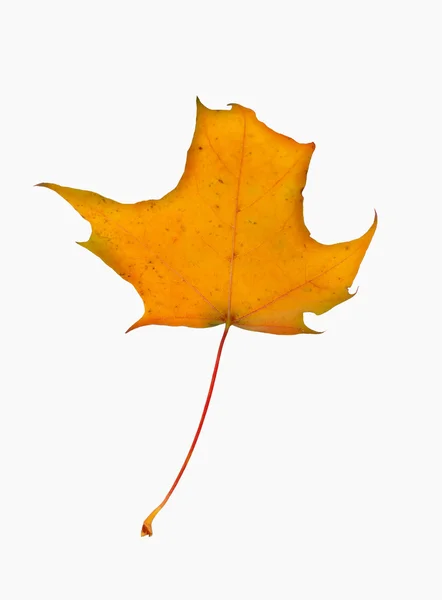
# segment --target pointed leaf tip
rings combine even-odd
[[[207,108],[202,102],[198,96],[196,97],[196,101],[197,111],[198,111],[203,109],[208,110]]]
[[[252,110],[245,107],[240,104],[236,103],[228,103],[227,106],[231,107],[232,112],[236,110],[244,110],[244,109],[251,112],[254,115],[256,115],[255,111]]]
[[[34,187],[42,187],[53,190],[53,191],[57,191],[61,186],[59,186],[59,185],[47,182],[40,182],[42,183],[35,184]]]
[[[357,286],[356,290],[354,292],[350,292],[349,290],[349,293],[350,297],[352,298],[357,295],[360,286]]]

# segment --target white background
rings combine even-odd
[[[441,163],[440,26],[436,2],[272,2],[4,2],[0,15],[1,77],[1,342],[3,346],[0,421],[0,595],[6,599],[215,599],[341,600],[440,599],[442,595],[442,417],[440,385],[440,245]],[[125,202],[160,197],[178,183],[193,131],[196,94],[211,109],[237,102],[255,110],[260,121],[300,141],[317,143],[305,192],[306,221],[314,237],[326,243],[357,237],[369,227],[376,207],[380,225],[356,280],[359,295],[321,317],[307,316],[308,325],[326,331],[322,336],[283,337],[230,330],[210,412],[196,452],[173,498],[155,521],[153,538],[139,538],[142,521],[163,497],[182,462],[199,419],[222,329],[195,330],[152,326],[123,334],[142,313],[142,303],[133,288],[74,241],[88,239],[90,226],[54,192],[31,187],[42,180],[91,190]]]

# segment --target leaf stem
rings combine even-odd
[[[160,512],[167,502],[175,489],[183,474],[192,455],[201,432],[204,423],[211,399],[216,379],[223,347],[231,323],[226,323],[226,325],[219,346],[208,392],[198,427],[189,450],[181,468],[173,484],[164,499],[151,513],[144,521],[141,532],[141,536],[153,536],[152,523],[156,515]]]

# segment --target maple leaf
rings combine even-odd
[[[94,193],[48,183],[38,184],[55,191],[68,201],[93,226],[90,240],[79,243],[98,256],[136,289],[144,302],[145,313],[129,330],[151,324],[203,327],[225,324],[203,413],[186,460],[166,497],[144,522],[142,535],[152,535],[152,520],[166,503],[184,472],[199,436],[211,398],[223,346],[230,326],[274,334],[317,333],[305,326],[303,312],[323,313],[351,297],[349,291],[376,228],[378,218],[363,236],[355,240],[329,245],[319,243],[311,237],[303,218],[303,191],[314,144],[301,144],[272,130],[257,119],[253,111],[236,104],[229,110],[210,110],[197,101],[196,127],[183,175],[176,188],[161,199],[123,204]]]

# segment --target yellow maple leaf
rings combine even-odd
[[[272,130],[257,119],[253,111],[236,104],[229,110],[209,110],[198,101],[195,133],[188,154],[184,173],[176,188],[161,199],[125,205],[94,193],[48,183],[38,184],[60,193],[92,226],[91,238],[80,244],[99,257],[137,290],[145,305],[144,315],[130,329],[151,324],[203,327],[225,324],[209,392],[197,433],[181,470],[166,498],[145,521],[142,534],[151,535],[153,519],[169,498],[184,471],[198,438],[210,400],[225,338],[230,326],[262,332],[280,334],[316,333],[305,326],[303,312],[323,313],[351,297],[349,291],[376,228],[377,218],[364,236],[351,241],[329,245],[320,244],[311,237],[303,218],[303,191],[314,144],[301,144]]]

